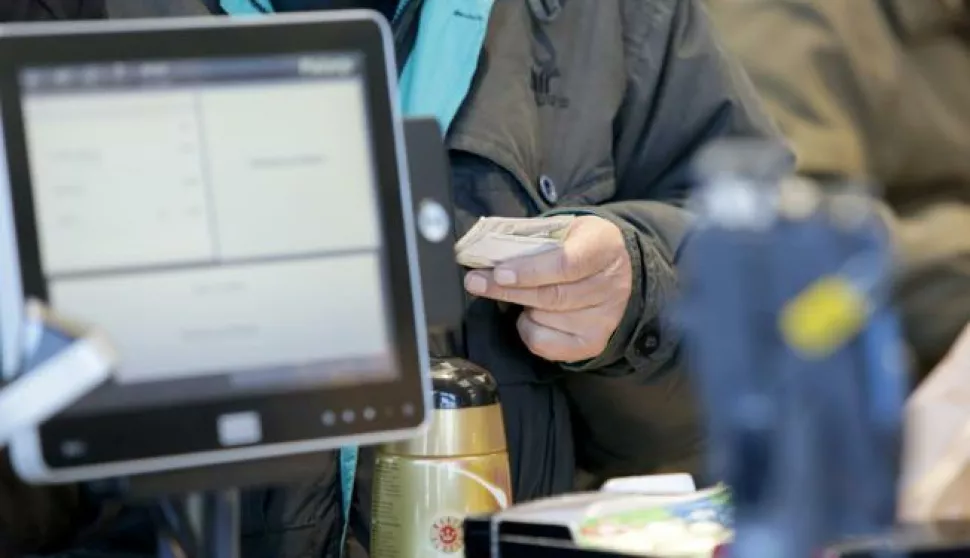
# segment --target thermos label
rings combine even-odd
[[[454,554],[462,551],[464,547],[464,536],[463,532],[462,519],[454,515],[444,515],[433,522],[430,535],[430,541],[434,549],[443,554]]]
[[[426,459],[384,455],[378,458],[375,473],[371,558],[455,558],[463,555],[465,544],[463,532],[463,520],[466,516],[493,513],[499,511],[509,505],[510,496],[508,460],[504,453],[465,457]]]

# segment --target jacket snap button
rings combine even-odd
[[[660,343],[659,336],[655,331],[651,330],[644,334],[637,345],[638,353],[642,356],[652,356],[659,347]]]
[[[539,184],[539,190],[542,197],[548,204],[555,204],[558,200],[558,193],[555,184],[552,179],[545,175],[542,175],[539,179],[538,186]]]

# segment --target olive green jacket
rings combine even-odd
[[[938,359],[970,318],[970,7],[968,2],[939,0],[708,0],[707,6],[730,51],[740,57],[769,110],[791,142],[802,173],[874,178],[885,190],[885,197],[898,217],[896,224],[903,265],[900,295],[910,339],[925,368]]]

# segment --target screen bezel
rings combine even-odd
[[[18,78],[20,70],[34,66],[113,61],[196,59],[356,51],[362,54],[384,248],[390,311],[388,322],[392,352],[401,367],[397,379],[354,386],[324,386],[288,393],[242,396],[230,400],[183,404],[159,408],[115,410],[80,416],[60,416],[14,441],[13,458],[31,456],[44,471],[27,472],[36,480],[70,481],[180,468],[332,448],[348,442],[371,443],[403,437],[423,425],[428,414],[426,337],[419,281],[401,122],[396,103],[397,88],[391,33],[386,21],[374,12],[351,12],[258,18],[200,18],[138,22],[104,22],[26,26],[0,31],[0,103],[24,296],[47,301],[47,286],[41,262]],[[262,443],[226,449],[218,440],[217,421],[223,415],[252,411],[261,415]],[[60,448],[73,440],[84,440],[87,448],[82,458],[64,458]],[[355,413],[355,421],[324,424],[320,416],[326,411]],[[364,409],[373,409],[370,420],[363,420]]]

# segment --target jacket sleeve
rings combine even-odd
[[[634,270],[633,292],[625,315],[604,353],[591,361],[567,365],[568,369],[614,376],[656,374],[674,362],[679,340],[674,328],[668,323],[668,304],[677,290],[677,258],[692,219],[683,206],[691,187],[689,168],[694,155],[710,140],[729,137],[774,138],[778,135],[760,107],[748,79],[726,55],[715,38],[702,5],[697,0],[667,0],[652,2],[629,0],[623,3],[625,25],[624,36],[628,82],[626,97],[618,117],[614,149],[616,164],[617,194],[611,203],[577,210],[609,219],[623,229]]]

